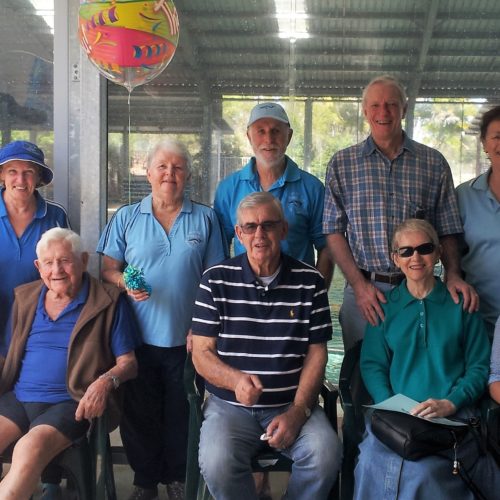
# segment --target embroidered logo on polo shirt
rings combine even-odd
[[[196,246],[200,244],[202,241],[202,237],[200,233],[198,232],[192,232],[188,234],[186,238],[186,242],[192,246]]]

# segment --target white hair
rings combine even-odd
[[[398,225],[395,230],[392,240],[392,246],[393,252],[397,249],[399,242],[400,237],[405,233],[414,232],[420,232],[425,234],[435,246],[438,249],[440,244],[438,235],[435,229],[430,222],[426,221],[428,220],[411,218],[412,219],[407,219]]]
[[[152,162],[155,157],[160,151],[165,152],[171,152],[180,156],[186,161],[186,170],[188,174],[191,173],[192,159],[190,154],[187,148],[184,143],[175,139],[168,138],[159,142],[152,148],[148,154],[146,162],[146,168],[148,171],[151,166]]]
[[[400,99],[400,103],[403,109],[407,103],[407,95],[405,90],[402,84],[395,78],[389,75],[381,75],[372,79],[364,89],[362,95],[362,103],[364,107],[366,101],[366,97],[369,90],[372,86],[379,84],[390,86],[396,89],[399,94]]]
[[[46,250],[50,243],[58,241],[70,243],[73,254],[79,256],[83,253],[83,243],[81,238],[78,234],[71,230],[66,228],[55,227],[46,231],[41,237],[36,246],[36,253],[38,258],[40,258],[40,254]]]
[[[237,211],[237,220],[238,224],[241,224],[241,213],[245,210],[257,207],[263,205],[271,204],[275,207],[279,214],[280,219],[284,221],[285,219],[283,209],[280,200],[267,191],[261,191],[257,192],[254,192],[248,195],[241,200],[238,206]]]

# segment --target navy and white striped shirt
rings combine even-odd
[[[269,407],[285,405],[293,401],[299,381],[304,360],[310,344],[327,342],[332,337],[332,327],[326,287],[322,276],[315,268],[283,254],[279,273],[270,285],[266,287],[258,279],[250,267],[246,252],[207,270],[203,276],[195,304],[192,325],[193,335],[217,337],[217,352],[223,362],[244,372],[258,375],[264,387],[263,393],[255,407]],[[208,391],[233,404],[239,405],[235,398],[234,392],[216,387],[207,383]]]

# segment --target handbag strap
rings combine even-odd
[[[465,467],[462,467],[461,462],[458,462],[458,473],[465,484],[470,490],[474,496],[478,500],[488,500],[488,499],[474,482],[471,478],[467,471]]]
[[[458,460],[457,455],[457,443],[455,443],[454,448],[453,474],[458,474],[462,480],[472,493],[477,500],[488,500],[488,499],[472,479],[468,472],[466,467],[463,466],[461,461]],[[478,418],[473,417],[473,418],[468,419],[468,424],[469,430],[475,441],[477,449],[477,458],[471,467],[474,467],[480,457],[486,455],[486,448],[482,438],[481,428],[481,424]]]

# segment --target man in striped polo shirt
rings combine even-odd
[[[246,252],[211,268],[204,274],[198,292],[192,324],[193,338],[193,358],[197,371],[206,379],[206,387],[210,394],[205,406],[200,442],[200,467],[212,495],[219,500],[256,500],[257,495],[249,461],[266,442],[294,460],[286,497],[295,500],[326,499],[339,471],[341,453],[338,438],[317,402],[327,359],[326,342],[331,338],[332,330],[326,287],[321,274],[311,266],[280,253],[280,241],[286,237],[287,227],[280,202],[268,192],[256,192],[245,197],[239,204],[235,231]]]

